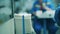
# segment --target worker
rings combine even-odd
[[[59,4],[56,10],[55,15],[55,20],[57,23],[59,27],[60,25],[60,4]]]
[[[47,11],[54,10],[54,6],[51,1],[53,0],[37,0],[33,5],[31,12],[32,16],[32,22],[33,24],[32,25],[34,29],[34,30],[36,33],[37,34],[41,34],[41,28],[45,27],[44,26],[43,23],[44,25],[44,19],[45,21],[47,25],[46,25],[48,32],[48,34],[56,34],[56,32],[58,29],[55,25],[55,21],[51,18],[44,18],[46,19],[42,18],[38,18],[36,15],[36,11],[40,10],[40,11],[44,12],[43,13]]]

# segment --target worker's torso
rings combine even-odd
[[[36,7],[32,9],[35,9],[37,12],[37,10],[41,10],[41,6],[39,1],[36,1],[33,6]],[[42,4],[43,5],[47,6],[49,8],[54,9],[52,7],[54,6],[50,3],[52,2],[47,1],[43,1]],[[43,7],[43,9],[44,9],[44,8]]]

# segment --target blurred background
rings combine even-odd
[[[15,23],[14,18],[14,14],[22,13],[25,12],[29,13],[29,11],[32,7],[33,3],[37,0],[0,0],[0,34],[15,34],[15,28],[14,21]],[[55,9],[57,7],[60,2],[60,0],[52,0],[55,4]],[[57,30],[57,34],[59,34],[60,32],[60,28],[58,32]]]
[[[3,23],[4,22],[8,20],[13,17],[14,12],[15,13],[19,13],[25,11],[25,12],[29,12],[30,11],[27,11],[31,9],[33,4],[35,0],[0,0],[0,21],[2,18]],[[57,7],[60,2],[59,0],[53,0],[54,4],[55,2],[55,7]],[[29,3],[28,4],[28,2],[29,2]],[[30,7],[29,8],[29,6],[30,6]],[[5,19],[7,20],[4,20]]]

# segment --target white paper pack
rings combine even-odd
[[[25,30],[25,34],[30,33],[32,33],[32,27],[31,18],[31,14],[15,14],[14,16],[16,27],[16,34],[23,34],[23,20],[22,16],[24,15],[24,24]]]
[[[53,11],[48,11],[44,12],[40,11],[36,11],[36,16],[39,18],[54,18],[55,13],[54,9]]]

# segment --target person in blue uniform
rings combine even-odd
[[[36,16],[36,12],[37,10],[42,10],[44,12],[48,10],[54,10],[54,5],[52,3],[51,0],[44,0],[42,1],[42,0],[38,0],[33,4],[33,7],[31,11],[31,14],[32,14],[32,23],[33,23],[33,28],[34,28],[34,30],[36,32],[36,34],[41,34],[41,28],[43,28],[44,27],[44,19],[46,23],[46,26],[47,28],[46,29],[48,30],[48,34],[56,34],[56,32],[58,28],[55,26],[55,21],[52,18],[46,18],[46,19],[43,18],[39,18]],[[44,3],[47,4],[44,6],[42,4],[44,4]],[[46,8],[46,7],[48,7]],[[47,9],[48,8],[48,9]]]
[[[56,10],[55,15],[55,21],[57,22],[58,26],[60,26],[60,2]]]

